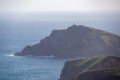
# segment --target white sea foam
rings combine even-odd
[[[15,55],[13,54],[9,54],[5,56],[9,57],[13,57]]]

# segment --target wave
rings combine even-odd
[[[15,55],[13,54],[7,54],[9,55],[4,55],[8,57],[13,57]]]

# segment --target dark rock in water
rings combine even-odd
[[[82,59],[78,60],[74,60],[68,61],[66,62],[64,67],[60,76],[60,79],[58,80],[120,80],[120,57],[110,56],[105,56],[101,57],[97,57]]]
[[[93,28],[88,27],[81,25],[76,25],[74,24],[67,29],[57,30],[52,31],[52,33],[47,37],[41,40],[41,42],[32,46],[28,46],[24,48],[21,52],[15,54],[15,55],[22,56],[30,55],[39,56],[48,56],[52,55],[58,58],[68,58],[85,57],[93,56],[104,55],[120,55],[120,37],[111,33],[100,30]]]

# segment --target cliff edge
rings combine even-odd
[[[110,56],[104,56],[100,57],[95,57],[83,59],[68,61],[66,62],[64,67],[62,71],[60,76],[60,80],[120,80],[120,57]]]

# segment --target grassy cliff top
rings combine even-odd
[[[99,57],[91,57],[91,58],[78,59],[78,60],[69,60],[69,61],[67,61],[65,64],[67,66],[67,65],[72,68],[73,67],[87,66],[87,69],[90,68],[96,65],[101,64],[101,67],[105,62],[107,65],[104,65],[104,68],[105,66],[108,66],[108,63],[111,68],[113,65],[115,65],[119,63],[120,64],[119,60],[120,61],[120,57],[116,57],[116,56],[99,56]],[[104,62],[104,63],[103,62]],[[69,65],[70,65],[70,66]],[[110,66],[111,65],[111,66]],[[119,65],[120,66],[120,65]],[[115,66],[114,66],[115,67]],[[117,66],[116,67],[117,67]],[[108,67],[107,68],[108,68]]]
[[[64,67],[62,71],[61,78],[60,80],[69,80],[78,76],[82,74],[89,75],[87,74],[91,75],[88,73],[93,73],[95,74],[100,72],[101,76],[103,73],[107,74],[111,73],[113,74],[114,72],[115,76],[117,73],[119,76],[120,72],[120,57],[112,56],[102,56],[98,57],[94,57],[81,59],[75,60],[70,60],[66,62]]]

